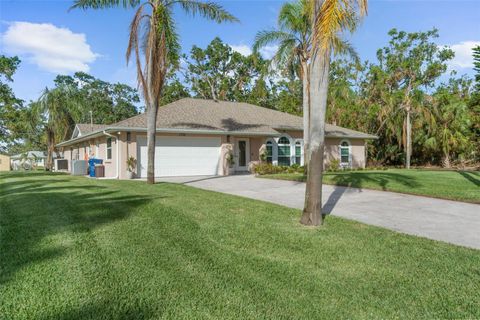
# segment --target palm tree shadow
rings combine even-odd
[[[379,185],[381,189],[385,191],[388,190],[389,184],[392,180],[406,187],[411,188],[415,188],[421,185],[416,179],[409,176],[404,175],[400,173],[384,172],[347,172],[345,173],[339,173],[332,179],[335,185],[342,186],[358,188],[362,188],[371,183],[375,185]]]
[[[463,177],[471,182],[477,186],[480,187],[480,176],[476,176],[474,173],[466,171],[458,171],[459,174],[463,176]]]
[[[325,203],[322,208],[322,214],[324,218],[328,215],[330,215],[333,210],[340,199],[347,190],[348,189],[347,187],[339,186],[335,186],[333,191],[329,196],[329,197]]]

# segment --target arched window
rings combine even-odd
[[[343,166],[350,166],[351,152],[351,150],[350,145],[348,141],[342,141],[340,145],[340,164]]]
[[[301,165],[301,156],[302,152],[301,143],[300,141],[296,141],[295,146],[295,163],[299,165]]]
[[[278,165],[286,166],[290,166],[291,163],[290,158],[291,154],[290,147],[290,140],[286,137],[281,137],[278,141]]]
[[[266,146],[266,152],[267,156],[266,159],[267,163],[272,163],[273,157],[273,145],[272,141],[267,141]]]

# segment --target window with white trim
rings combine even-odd
[[[290,140],[286,137],[281,137],[278,141],[277,145],[278,155],[278,165],[286,166],[290,166],[291,164],[291,153]]]
[[[343,166],[350,166],[351,158],[351,147],[348,141],[345,140],[341,142],[340,147],[340,164]]]
[[[112,138],[107,138],[106,149],[106,159],[108,160],[112,159]]]
[[[301,143],[300,141],[296,141],[295,144],[295,163],[299,165],[301,165],[301,161],[302,149]]]
[[[272,163],[273,159],[273,145],[272,141],[267,141],[266,146],[266,159],[267,163]]]

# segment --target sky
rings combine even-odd
[[[136,87],[135,68],[126,65],[125,52],[128,36],[128,27],[133,16],[133,11],[119,8],[102,10],[68,10],[73,1],[57,0],[46,1],[40,0],[0,0],[0,54],[9,55],[17,55],[22,61],[14,79],[12,87],[17,97],[27,101],[37,99],[43,89],[53,85],[53,80],[57,74],[72,74],[76,71],[83,71],[108,82],[122,82]],[[387,34],[390,29],[395,28],[409,32],[424,31],[437,27],[440,35],[435,41],[440,45],[450,46],[456,53],[456,58],[449,63],[449,70],[456,70],[458,74],[473,75],[471,52],[471,48],[480,43],[480,0],[425,0],[421,1],[405,0],[370,0],[368,15],[355,33],[348,38],[363,60],[376,61],[376,50],[387,44],[389,38]],[[241,23],[217,24],[198,17],[194,18],[185,15],[180,11],[174,11],[181,40],[182,50],[187,53],[193,45],[205,47],[216,35],[235,49],[244,54],[251,52],[251,46],[258,31],[275,28],[277,16],[280,8],[285,1],[273,0],[267,1],[255,0],[216,1],[239,19]],[[264,49],[262,53],[267,59],[276,48],[272,46]]]

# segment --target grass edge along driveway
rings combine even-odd
[[[398,169],[387,169],[389,170],[330,172],[324,172],[323,183],[326,184],[344,186],[402,193],[408,194],[475,203],[480,203],[480,171],[448,171],[444,170]],[[282,173],[258,176],[262,178],[278,179],[303,182],[307,179],[303,174],[293,173]]]
[[[480,318],[480,251],[401,234],[335,217],[329,217],[324,227],[316,229],[303,227],[298,222],[300,211],[268,203],[167,183],[152,185],[134,181],[104,181],[61,175],[11,173],[0,175],[0,314],[7,319],[158,319],[233,319],[398,318]]]

